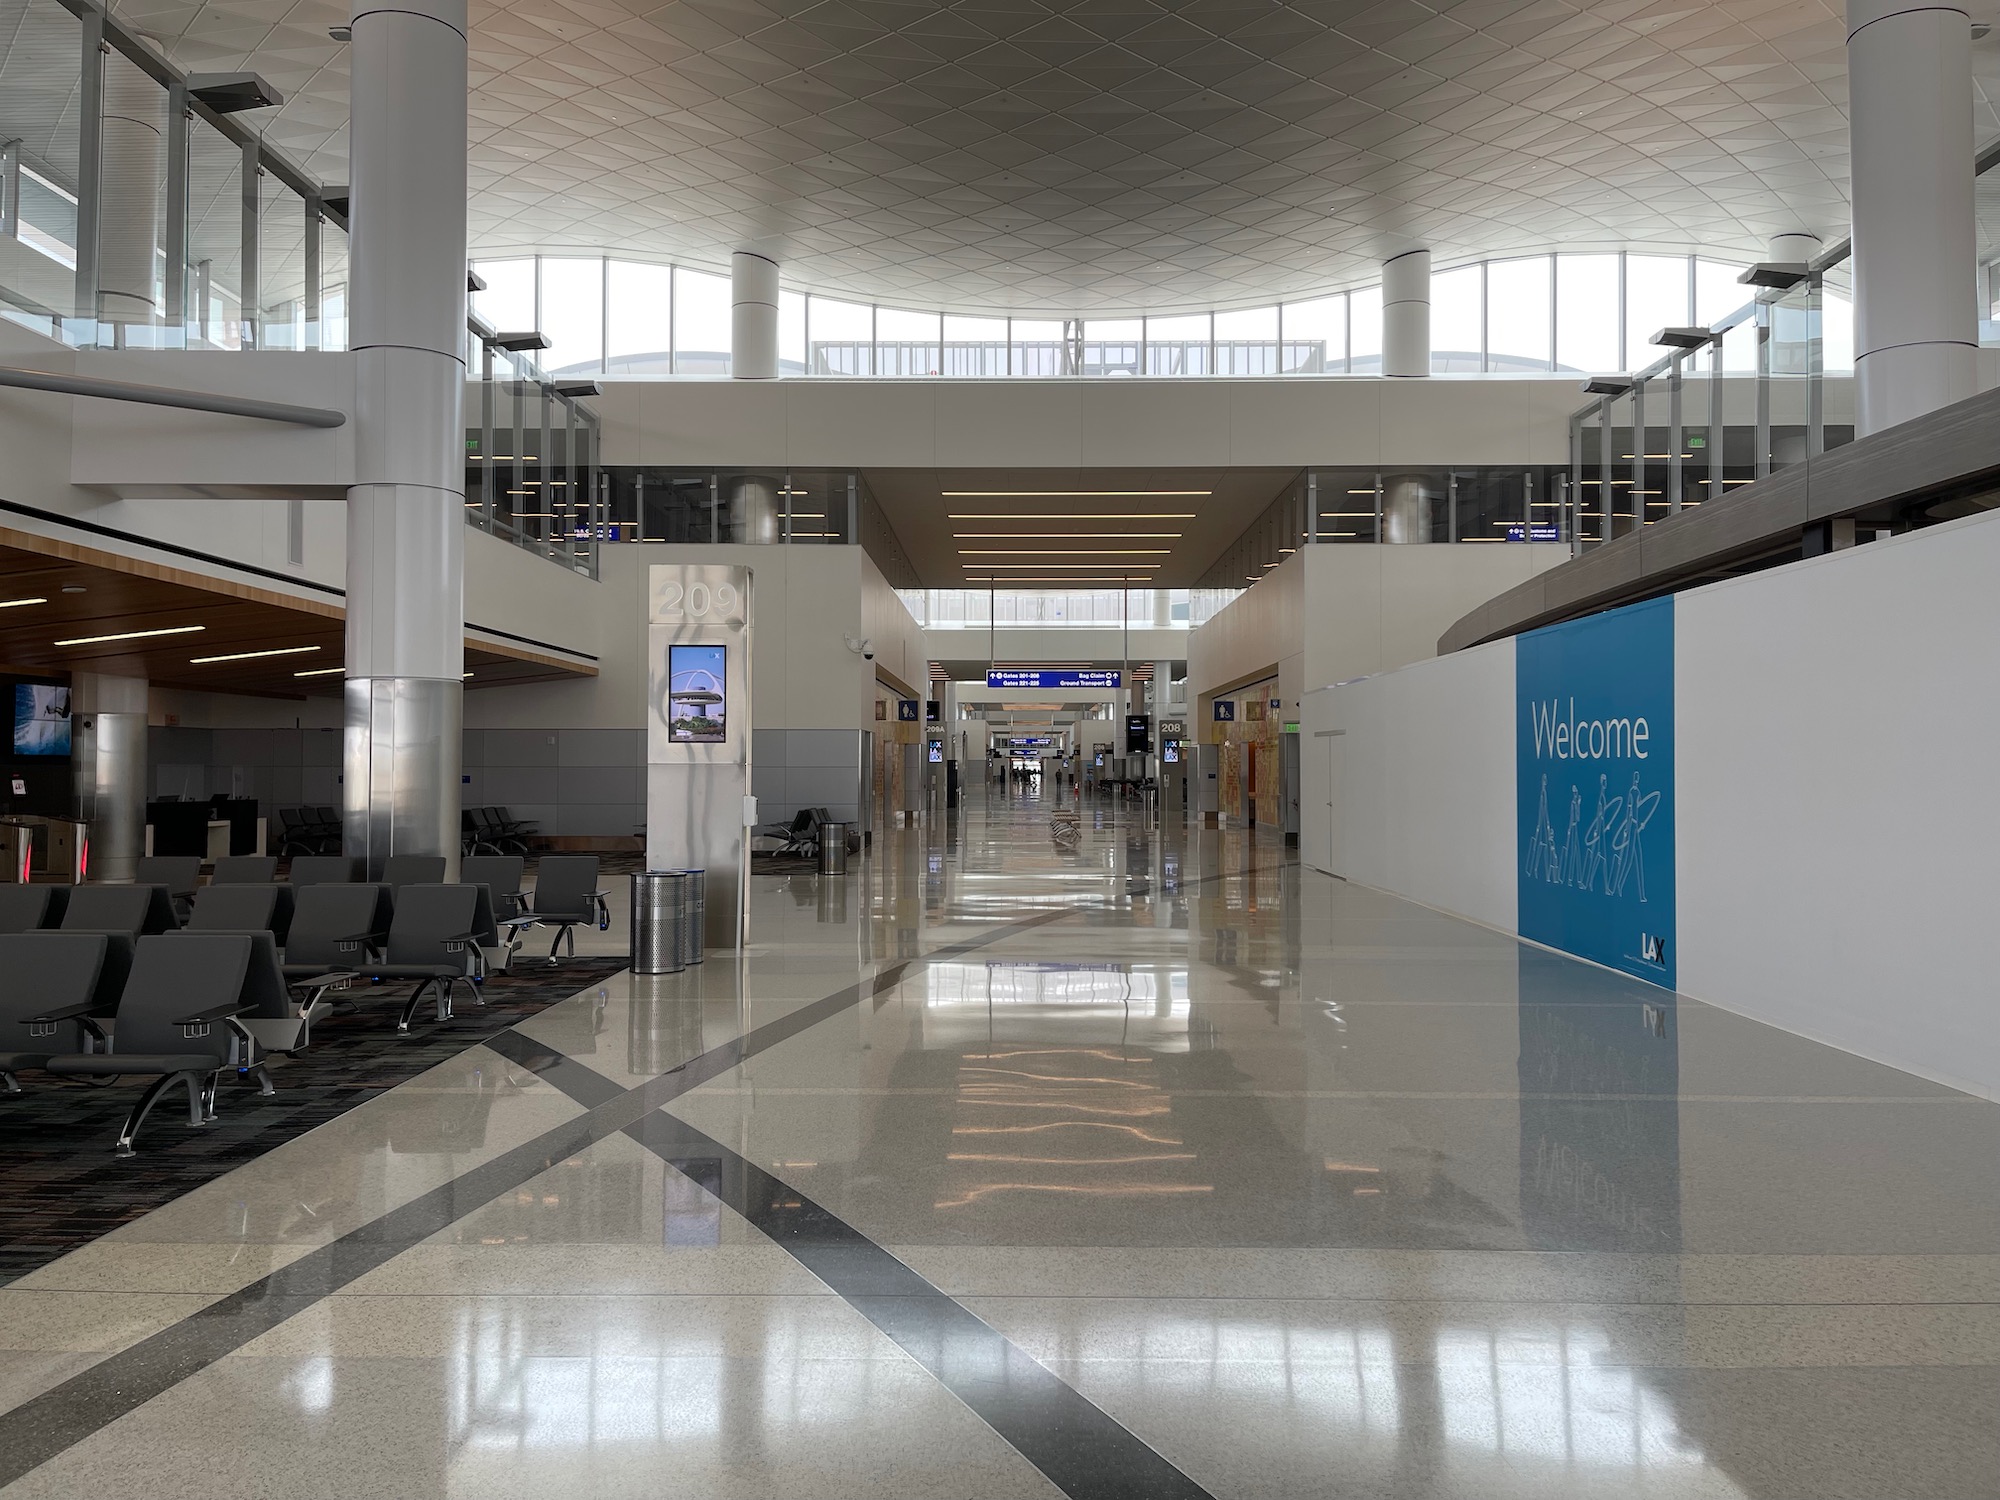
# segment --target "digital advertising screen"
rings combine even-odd
[[[13,753],[18,756],[68,757],[71,752],[70,687],[21,682],[15,684],[14,701]]]
[[[726,662],[728,647],[724,645],[675,645],[669,646],[669,734],[672,742],[687,744],[722,744],[727,739]]]
[[[928,740],[928,762],[932,764],[941,764],[944,759],[944,746],[942,740]]]

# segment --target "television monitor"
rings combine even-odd
[[[1181,758],[1179,743],[1172,741],[1168,741],[1164,743],[1162,760],[1165,764],[1178,764]]]
[[[727,740],[727,710],[726,659],[728,647],[724,645],[673,645],[669,646],[668,679],[669,739],[676,744],[721,744]]]
[[[14,690],[13,752],[16,756],[69,757],[71,750],[70,687],[18,681]]]
[[[942,763],[944,759],[943,748],[943,742],[939,740],[929,740],[928,745],[928,762],[932,764]]]

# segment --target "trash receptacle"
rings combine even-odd
[[[659,974],[679,972],[685,967],[685,935],[689,880],[684,872],[645,871],[632,874],[631,909],[631,968],[637,974]]]
[[[681,960],[686,965],[700,965],[704,959],[705,917],[705,870],[692,869],[680,872],[686,879],[683,909]]]
[[[848,855],[848,839],[851,825],[844,822],[828,822],[821,825],[819,837],[818,872],[822,875],[843,875],[847,873]]]

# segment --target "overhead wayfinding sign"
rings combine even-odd
[[[1122,685],[1122,672],[1117,670],[1075,669],[1046,669],[1012,670],[991,669],[987,674],[986,684],[989,688],[1012,689],[1119,689]]]

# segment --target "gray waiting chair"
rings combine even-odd
[[[199,885],[203,860],[198,856],[149,856],[138,859],[135,880],[138,885],[163,885],[167,890],[173,910],[178,920],[184,921],[193,895]]]
[[[381,961],[354,966],[360,978],[388,981],[418,980],[398,1020],[398,1030],[406,1032],[427,994],[434,993],[437,1021],[451,1020],[453,992],[463,982],[475,1000],[484,1003],[471,977],[478,962],[478,908],[485,893],[482,887],[464,884],[419,884],[406,887],[398,899]]]
[[[216,1092],[221,1074],[248,1058],[255,1042],[237,1019],[245,1008],[242,992],[253,945],[249,934],[173,934],[142,937],[118,1007],[108,1051],[50,1056],[46,1068],[54,1075],[88,1078],[149,1075],[154,1079],[129,1113],[119,1133],[116,1154],[130,1157],[140,1125],[157,1101],[178,1084],[188,1092],[190,1126],[199,1127],[214,1118]],[[35,1026],[72,1019],[94,1029],[85,1001],[45,1011],[35,1019]],[[269,1079],[254,1062],[248,1066],[268,1092]]]
[[[339,855],[304,855],[293,858],[288,881],[296,888],[325,883],[352,883],[361,880],[360,859]]]
[[[260,885],[248,884],[227,884],[206,886],[196,893],[186,927],[191,931],[267,931],[279,945],[285,942],[295,909],[296,896],[293,887],[273,883]]]
[[[86,885],[73,888],[61,922],[61,931],[123,931],[134,938],[176,931],[180,925],[165,884],[142,884],[134,885]]]
[[[480,943],[499,952],[498,968],[503,971],[510,968],[513,955],[518,948],[520,925],[516,920],[526,914],[526,902],[521,889],[526,860],[519,855],[478,855],[464,857],[461,862],[461,881],[484,886],[489,893],[494,921],[490,928],[482,928]]]
[[[49,1011],[69,1011],[80,1005],[94,1009],[98,1001],[98,981],[104,964],[108,935],[100,933],[25,932],[0,935],[0,1088],[11,1095],[23,1092],[15,1074],[26,1069],[44,1069],[52,1056],[82,1053],[86,1035],[79,1020],[34,1021]]]
[[[0,886],[0,933],[28,932],[55,927],[60,923],[70,888],[65,886],[5,884]]]
[[[270,931],[251,931],[252,949],[242,992],[244,1010],[238,1019],[260,1051],[294,1054],[309,1046],[311,1023],[329,1003],[328,994],[347,987],[356,977],[351,971],[329,970],[288,978]]]
[[[416,855],[393,855],[385,863],[382,880],[397,896],[405,886],[416,884],[438,884],[445,880],[447,861],[444,856]]]
[[[210,885],[229,884],[253,884],[274,882],[276,878],[278,861],[276,856],[244,855],[219,858],[213,862]]]
[[[285,943],[283,973],[289,983],[301,983],[328,971],[352,971],[378,960],[380,946],[386,942],[390,921],[387,889],[377,884],[324,884],[296,890],[294,911]]]
[[[598,889],[600,862],[596,855],[545,855],[538,861],[536,882],[528,914],[514,921],[520,927],[555,927],[547,962],[554,967],[557,949],[567,940],[568,956],[574,956],[574,927],[594,925],[609,929],[609,916],[605,890]]]

